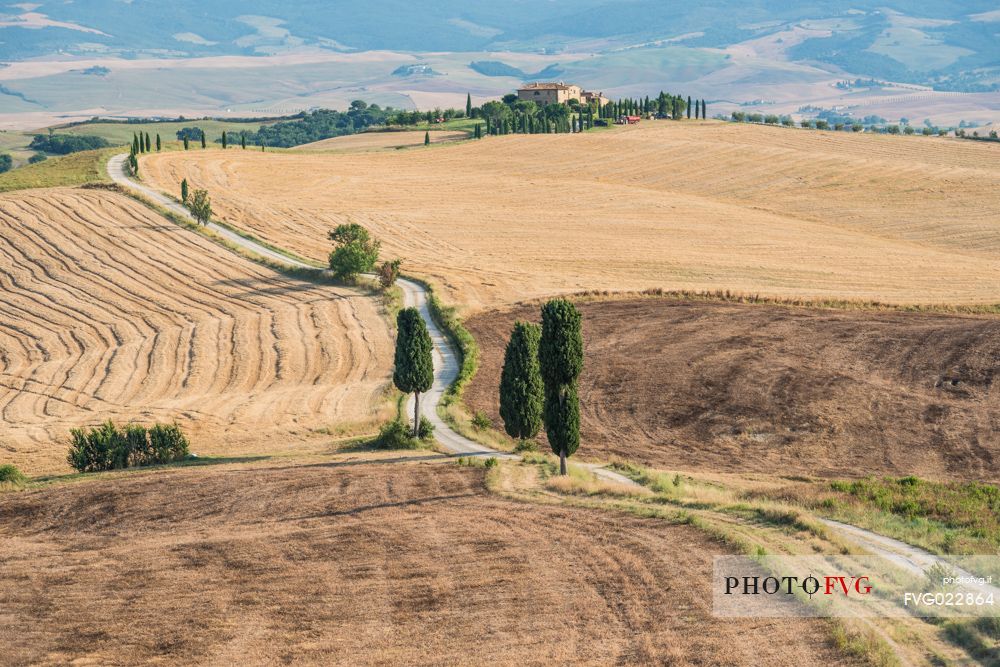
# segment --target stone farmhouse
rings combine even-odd
[[[530,83],[517,90],[518,100],[533,101],[540,106],[551,104],[565,103],[572,99],[576,99],[583,104],[588,104],[596,100],[601,107],[611,101],[600,92],[591,92],[583,90],[580,86],[559,82],[557,83]]]

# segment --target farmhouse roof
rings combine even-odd
[[[520,90],[536,89],[557,90],[567,90],[571,87],[561,82],[557,83],[552,82],[548,83],[536,82],[532,82],[524,85]]]

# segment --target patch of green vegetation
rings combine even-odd
[[[1000,554],[1000,490],[997,486],[975,482],[936,482],[910,476],[900,478],[884,477],[845,481],[811,482],[780,489],[748,493],[745,497],[752,500],[765,498],[806,508],[826,517],[863,528],[939,554],[949,555]],[[999,571],[986,573],[1000,575]]]
[[[413,437],[411,424],[398,418],[383,425],[380,429],[379,433],[373,441],[372,446],[377,449],[387,450],[428,449],[433,443],[434,426],[426,418],[421,417],[418,430],[418,437]]]
[[[9,487],[19,487],[27,480],[26,476],[15,466],[11,464],[0,464],[0,488]]]
[[[58,187],[71,187],[96,183],[111,183],[106,171],[106,162],[121,149],[116,148],[108,148],[99,150],[83,151],[60,157],[48,159],[44,161],[18,168],[0,175],[0,192],[37,188]]]
[[[486,458],[482,457],[471,457],[460,457],[456,459],[456,464],[460,466],[477,467],[488,469],[496,468],[499,464],[499,460],[495,457],[490,457]]]
[[[264,125],[274,124],[257,121],[251,122],[212,120],[200,120],[192,119],[178,122],[149,122],[145,123],[109,122],[86,123],[54,129],[61,134],[86,135],[101,137],[114,145],[120,146],[130,144],[134,135],[140,132],[149,134],[154,140],[158,133],[164,143],[177,141],[177,132],[187,127],[196,127],[205,132],[210,142],[221,137],[223,130],[237,138],[240,132],[256,133]]]

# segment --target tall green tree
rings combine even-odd
[[[246,142],[246,135],[244,131],[240,136],[241,140],[241,147],[244,151],[245,150],[247,145]]]
[[[707,110],[706,103],[704,99],[701,100],[702,112],[702,119],[707,119]]]
[[[222,133],[221,141],[223,150],[224,149],[226,149],[228,141],[227,136],[227,132],[224,130]]]
[[[471,93],[467,93],[466,110],[466,117],[471,119],[472,115],[472,108]]]
[[[395,385],[401,392],[414,394],[414,413],[413,436],[419,437],[420,405],[420,395],[430,389],[433,384],[433,375],[432,342],[425,322],[416,308],[405,308],[400,311],[397,317],[397,337],[395,353],[395,365],[393,379]]]
[[[182,179],[181,188],[181,199],[182,203],[186,204],[188,200],[189,192],[189,185],[186,179]]]
[[[158,153],[162,150],[162,146],[161,137],[159,133],[157,133],[156,138],[156,149]]]
[[[688,96],[687,101],[687,118],[691,120],[692,108],[691,110],[692,104],[692,100],[690,96]]]
[[[151,152],[152,148],[151,138],[149,132],[145,133],[145,152]]]
[[[544,388],[541,376],[538,353],[541,330],[537,325],[523,322],[516,322],[506,349],[500,384],[500,414],[504,422],[505,430],[511,437],[526,440],[536,437],[542,425],[542,416],[544,401]]]
[[[380,242],[372,238],[367,230],[361,225],[353,223],[339,225],[327,235],[337,246],[329,255],[329,266],[335,277],[344,281],[353,281],[359,274],[369,272],[373,270],[380,251]]]
[[[141,152],[138,135],[135,132],[133,135],[132,154],[136,155]]]
[[[429,131],[425,131],[424,145],[427,146],[431,144],[430,138]]]
[[[583,343],[580,313],[572,303],[564,299],[557,299],[547,302],[542,308],[542,330],[539,345],[539,360],[545,395],[543,419],[551,448],[560,458],[560,472],[567,475],[567,458],[575,453],[579,445],[579,404],[577,384],[583,365]]]
[[[186,136],[184,136],[183,141],[183,146],[185,151],[189,150],[189,138]]]
[[[198,189],[191,195],[188,207],[191,214],[199,224],[203,225],[208,223],[212,215],[212,210],[210,198],[206,190]]]
[[[206,133],[202,130],[201,132],[201,145],[202,149],[208,148],[207,147]]]

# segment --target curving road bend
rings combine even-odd
[[[458,352],[449,339],[436,324],[430,314],[427,291],[421,284],[400,278],[398,282],[403,292],[405,306],[417,308],[426,323],[434,345],[433,353],[435,373],[434,383],[430,391],[421,398],[421,412],[435,427],[435,438],[445,450],[454,455],[470,455],[493,456],[500,458],[519,458],[510,454],[497,451],[468,439],[451,429],[437,414],[437,407],[447,389],[458,376],[460,366]],[[125,171],[126,154],[113,156],[108,162],[107,171],[113,182],[136,192],[158,205],[183,218],[195,222],[187,208],[173,199],[131,178]],[[261,257],[298,268],[317,268],[266,247],[213,222],[208,222],[207,227],[227,241]],[[407,413],[412,416],[414,402],[411,396]]]
[[[508,459],[519,459],[516,455],[498,451],[468,439],[455,431],[438,416],[437,407],[448,388],[458,376],[460,366],[458,352],[450,340],[436,324],[430,314],[427,292],[423,285],[401,278],[398,282],[403,292],[405,306],[417,308],[426,323],[433,342],[433,355],[435,372],[434,383],[421,402],[421,414],[435,426],[435,438],[446,451],[453,455],[470,456],[487,456]],[[868,551],[905,565],[908,569],[925,568],[935,563],[948,564],[930,552],[855,526],[824,520],[825,524],[850,538]],[[186,219],[194,221],[187,208],[165,195],[132,179],[125,171],[126,154],[113,156],[108,162],[107,171],[113,181],[142,195],[162,207]],[[209,222],[207,227],[229,242],[262,257],[295,267],[315,269],[315,267],[261,245],[215,223]],[[621,484],[638,486],[633,480],[596,464],[577,464],[604,480]],[[413,398],[408,402],[407,413],[412,416]]]

